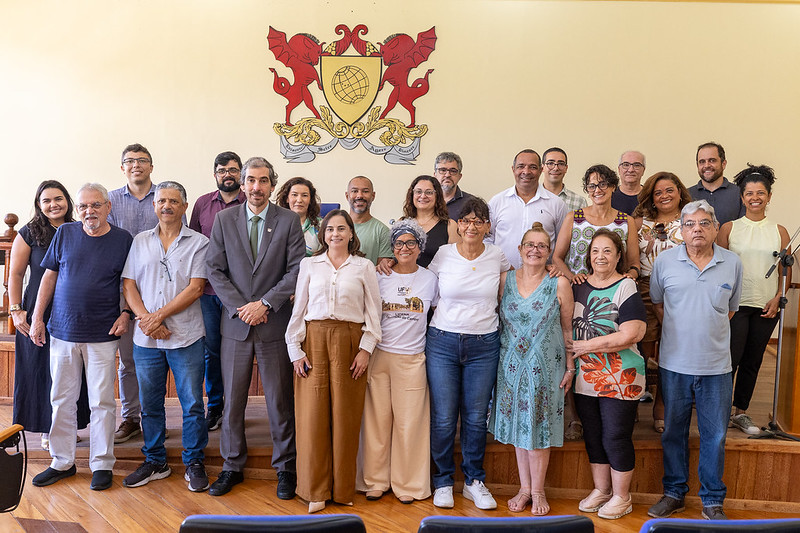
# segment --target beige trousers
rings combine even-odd
[[[362,324],[330,320],[308,321],[306,339],[302,345],[312,367],[305,379],[294,375],[297,464],[297,495],[308,501],[325,501],[331,499],[339,503],[352,503],[355,495],[356,461],[367,379],[366,373],[357,380],[353,380],[350,366],[359,350],[359,345],[362,334]]]
[[[410,496],[416,499],[424,499],[430,496],[430,406],[424,353],[409,355],[395,354],[376,349],[371,358],[369,364],[361,443],[363,486],[359,482],[359,488],[368,491],[374,490],[387,491],[390,487],[396,496]]]

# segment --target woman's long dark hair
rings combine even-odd
[[[52,236],[49,231],[51,224],[49,219],[43,212],[40,206],[40,199],[43,192],[47,189],[54,188],[60,190],[63,194],[67,201],[67,211],[65,217],[65,222],[74,222],[73,214],[74,208],[73,200],[65,187],[59,182],[55,180],[46,180],[39,185],[36,192],[34,203],[34,216],[27,224],[32,238],[37,245],[45,248],[49,246]]]

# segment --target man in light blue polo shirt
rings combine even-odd
[[[141,232],[135,237],[122,274],[124,297],[137,319],[133,335],[133,353],[140,392],[145,460],[137,470],[126,477],[123,483],[125,487],[139,487],[153,480],[165,478],[171,473],[164,444],[166,430],[164,401],[168,372],[172,371],[183,414],[182,435],[182,458],[186,467],[185,478],[191,491],[204,491],[210,486],[203,463],[208,434],[204,416],[203,383],[205,369],[204,346],[204,323],[199,300],[206,282],[206,254],[209,241],[207,237],[183,225],[182,220],[188,206],[185,189],[176,182],[166,181],[156,185],[153,206],[159,221],[155,228]]]
[[[727,491],[722,479],[724,464],[724,448],[731,407],[732,385],[730,346],[730,318],[739,306],[742,278],[742,265],[736,254],[714,244],[720,226],[712,207],[705,199],[686,204],[681,213],[681,228],[684,244],[661,253],[655,261],[651,278],[650,293],[656,312],[662,323],[659,366],[665,409],[665,430],[662,436],[664,474],[664,497],[647,511],[651,517],[663,518],[684,510],[684,497],[688,490],[689,451],[687,438],[691,421],[693,400],[696,406],[700,437],[699,462],[700,497],[703,504],[702,517],[713,520],[726,519],[722,506]]]

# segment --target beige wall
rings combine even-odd
[[[36,185],[45,178],[62,179],[73,191],[84,181],[99,181],[112,188],[122,184],[118,152],[129,142],[143,142],[155,156],[154,180],[175,179],[187,185],[191,200],[212,188],[211,164],[215,153],[232,148],[243,156],[263,155],[275,163],[280,176],[305,175],[317,184],[325,201],[341,201],[347,179],[359,173],[375,178],[377,191],[376,214],[385,220],[400,214],[401,198],[412,176],[431,172],[432,159],[441,150],[454,150],[465,158],[464,189],[488,197],[511,184],[510,160],[520,148],[561,145],[570,155],[569,187],[576,188],[585,167],[601,161],[615,168],[619,152],[633,147],[647,153],[648,174],[662,169],[676,172],[689,185],[698,180],[693,156],[698,143],[714,139],[726,145],[730,177],[748,162],[772,164],[779,177],[770,215],[794,231],[798,176],[800,57],[800,5],[739,3],[502,1],[351,1],[347,2],[281,1],[121,1],[89,0],[78,2],[4,0],[0,6],[4,29],[0,34],[0,158],[3,162],[0,213],[14,211],[27,221]],[[287,74],[265,46],[270,24],[290,35],[306,31],[329,43],[336,38],[332,29],[339,23],[368,25],[367,39],[377,43],[396,31],[415,35],[435,25],[439,40],[428,62],[412,73],[412,79],[433,67],[430,92],[418,101],[418,122],[429,125],[417,166],[392,166],[360,149],[346,151],[340,147],[308,164],[287,164],[281,158],[272,124],[283,120],[285,100],[272,91],[271,66]],[[408,120],[399,106],[393,116]],[[302,105],[293,117],[307,115]],[[385,106],[385,89],[377,102]]]

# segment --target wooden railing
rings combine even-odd
[[[2,255],[3,269],[3,288],[2,307],[0,307],[0,317],[6,317],[8,325],[8,334],[14,334],[13,321],[10,316],[8,310],[9,306],[8,283],[10,271],[9,267],[10,263],[12,244],[17,234],[14,226],[18,223],[18,215],[10,213],[5,216],[4,221],[7,226],[7,228],[0,238],[0,255]]]

